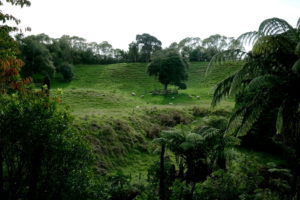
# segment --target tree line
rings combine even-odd
[[[150,62],[153,54],[158,51],[162,50],[162,42],[158,39],[150,34],[144,33],[145,34],[136,35],[136,41],[131,42],[128,46],[128,50],[116,49],[108,42],[104,41],[100,43],[93,42],[89,43],[83,38],[75,36],[71,36],[65,35],[59,38],[52,38],[45,34],[31,35],[26,37],[20,34],[15,37],[19,44],[21,53],[20,58],[26,63],[22,71],[22,75],[27,76],[31,76],[37,79],[36,74],[40,74],[44,76],[48,76],[50,79],[54,77],[55,72],[59,73],[65,81],[70,81],[73,77],[73,65],[80,64],[107,64],[127,62]],[[238,48],[243,49],[242,43],[231,37],[222,36],[218,34],[209,37],[203,40],[197,37],[188,37],[182,40],[178,43],[175,42],[165,49],[171,49],[178,52],[182,57],[188,61],[208,61],[215,55],[225,50]]]

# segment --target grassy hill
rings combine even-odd
[[[208,120],[215,117],[229,116],[227,110],[233,107],[233,101],[229,99],[225,101],[214,111],[209,111],[209,106],[211,101],[213,90],[216,84],[239,69],[239,65],[216,66],[207,76],[205,75],[207,63],[201,63],[197,62],[190,64],[189,71],[189,80],[186,82],[188,89],[184,90],[180,90],[178,94],[166,96],[153,96],[150,92],[154,90],[162,89],[162,85],[153,77],[149,77],[146,72],[147,64],[143,63],[126,63],[106,65],[77,65],[74,70],[75,74],[75,79],[69,83],[63,82],[59,77],[52,83],[53,95],[56,88],[63,88],[62,104],[68,105],[76,116],[75,127],[81,132],[87,135],[88,140],[91,142],[93,149],[97,156],[97,168],[100,173],[107,174],[114,174],[121,172],[131,177],[133,183],[147,183],[147,171],[152,164],[159,161],[159,157],[157,147],[152,141],[158,135],[160,130],[167,129],[171,127],[175,127],[189,131],[201,126]],[[252,159],[256,159],[263,163],[269,158],[273,161],[279,160],[264,154],[262,155],[256,152],[242,152],[238,149],[234,151],[236,155],[245,155]],[[132,96],[133,91],[137,96]],[[200,99],[196,97],[200,95]],[[170,154],[169,157],[174,156]]]
[[[187,90],[180,90],[178,94],[166,96],[153,96],[150,91],[162,89],[162,85],[153,77],[149,77],[146,72],[147,64],[143,63],[125,63],[106,65],[79,65],[74,67],[75,77],[73,81],[69,83],[65,83],[58,78],[53,82],[53,88],[63,88],[64,92],[61,103],[69,105],[75,114],[79,115],[105,113],[119,113],[120,109],[124,110],[132,111],[132,109],[152,106],[163,107],[181,107],[193,105],[208,106],[210,103],[213,90],[216,83],[222,80],[238,69],[239,65],[226,66],[222,66],[215,67],[213,71],[206,76],[205,74],[207,63],[194,62],[190,64],[189,71],[189,79],[186,83],[188,88]],[[222,106],[231,106],[226,101]],[[137,96],[132,96],[133,92]]]
[[[100,172],[109,173],[119,170],[132,177],[134,181],[146,180],[148,167],[159,157],[152,152],[157,148],[153,146],[152,140],[160,131],[177,125],[184,126],[188,129],[192,129],[200,125],[204,121],[212,115],[222,115],[222,112],[215,112],[207,113],[211,100],[213,89],[217,83],[225,78],[238,69],[238,65],[219,66],[214,68],[212,72],[206,76],[205,72],[208,63],[198,63],[191,63],[189,67],[189,80],[186,82],[188,89],[184,90],[180,90],[178,94],[165,96],[159,95],[153,96],[150,91],[162,89],[164,87],[153,77],[149,77],[146,72],[147,64],[143,63],[125,63],[106,65],[78,65],[74,67],[75,76],[74,80],[69,83],[63,82],[58,76],[52,84],[52,95],[57,88],[63,88],[64,93],[61,97],[62,105],[68,105],[76,116],[76,120],[75,125],[79,130],[87,135],[93,146],[94,152],[98,155],[97,165]],[[229,99],[221,105],[221,109],[231,108],[233,104]],[[196,105],[198,110],[195,115],[193,109]],[[134,91],[135,96],[131,95]]]

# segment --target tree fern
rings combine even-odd
[[[279,18],[271,18],[265,20],[260,24],[258,32],[259,32],[259,34],[264,36],[271,35],[280,34],[286,32],[290,30],[293,30],[293,27],[288,23],[284,20]]]
[[[277,18],[273,18],[263,21],[260,25],[258,31],[250,32],[240,35],[239,40],[244,43],[254,44],[252,50],[245,55],[242,68],[234,74],[217,84],[212,101],[212,106],[216,106],[222,98],[231,95],[235,95],[236,101],[235,108],[227,126],[225,134],[225,139],[229,136],[242,136],[248,133],[252,129],[259,133],[263,131],[270,131],[266,134],[276,134],[276,132],[282,134],[281,141],[295,151],[298,159],[300,155],[300,97],[299,93],[300,89],[300,17],[297,23],[296,28],[294,28],[284,20]],[[223,58],[218,54],[210,63],[207,72],[211,71],[212,65],[221,63],[227,60],[233,60],[231,54],[227,58]],[[295,179],[297,190],[300,191],[300,179],[298,171],[293,173],[297,175]],[[265,124],[261,123],[266,119],[270,130],[266,130]],[[299,169],[299,164],[295,164],[294,169]],[[298,199],[297,194],[294,199]],[[224,56],[229,53],[227,51]]]

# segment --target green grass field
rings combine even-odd
[[[216,83],[222,80],[238,69],[239,65],[223,66],[215,67],[213,71],[206,76],[205,73],[208,63],[202,63],[196,62],[189,65],[189,80],[186,82],[187,86],[187,90],[180,90],[178,94],[174,95],[162,96],[159,95],[153,96],[150,91],[162,89],[162,85],[153,77],[149,77],[146,72],[147,64],[143,63],[125,63],[106,65],[77,65],[74,69],[75,77],[73,81],[69,83],[64,82],[57,78],[53,83],[51,88],[63,88],[62,103],[70,106],[72,111],[77,115],[96,114],[112,114],[116,113],[120,114],[121,109],[123,114],[134,109],[138,108],[155,106],[160,107],[181,107],[195,105],[208,107],[210,103],[214,87]],[[231,105],[230,100],[222,104],[226,107]],[[133,92],[137,96],[132,96]],[[175,88],[171,86],[169,88]]]

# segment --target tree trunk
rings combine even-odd
[[[4,187],[3,180],[4,182],[3,177],[3,160],[2,151],[2,147],[0,147],[0,197],[3,198],[4,198]]]
[[[164,94],[167,94],[168,84],[164,84]]]
[[[165,148],[165,144],[162,144],[161,148],[160,161],[160,177],[159,190],[159,194],[160,200],[165,200],[165,186],[164,188],[165,184],[165,177],[164,160]]]
[[[190,183],[194,181],[194,161],[192,157],[187,157],[187,170],[186,179],[187,183]]]
[[[180,161],[179,165],[179,169],[178,178],[182,180],[184,180],[184,166],[182,161]]]
[[[43,150],[44,149],[40,146],[41,147],[36,148],[33,153],[31,161],[31,165],[29,181],[29,186],[28,199],[31,200],[36,200],[37,198],[37,185],[39,177],[39,174],[41,166],[41,157]]]

